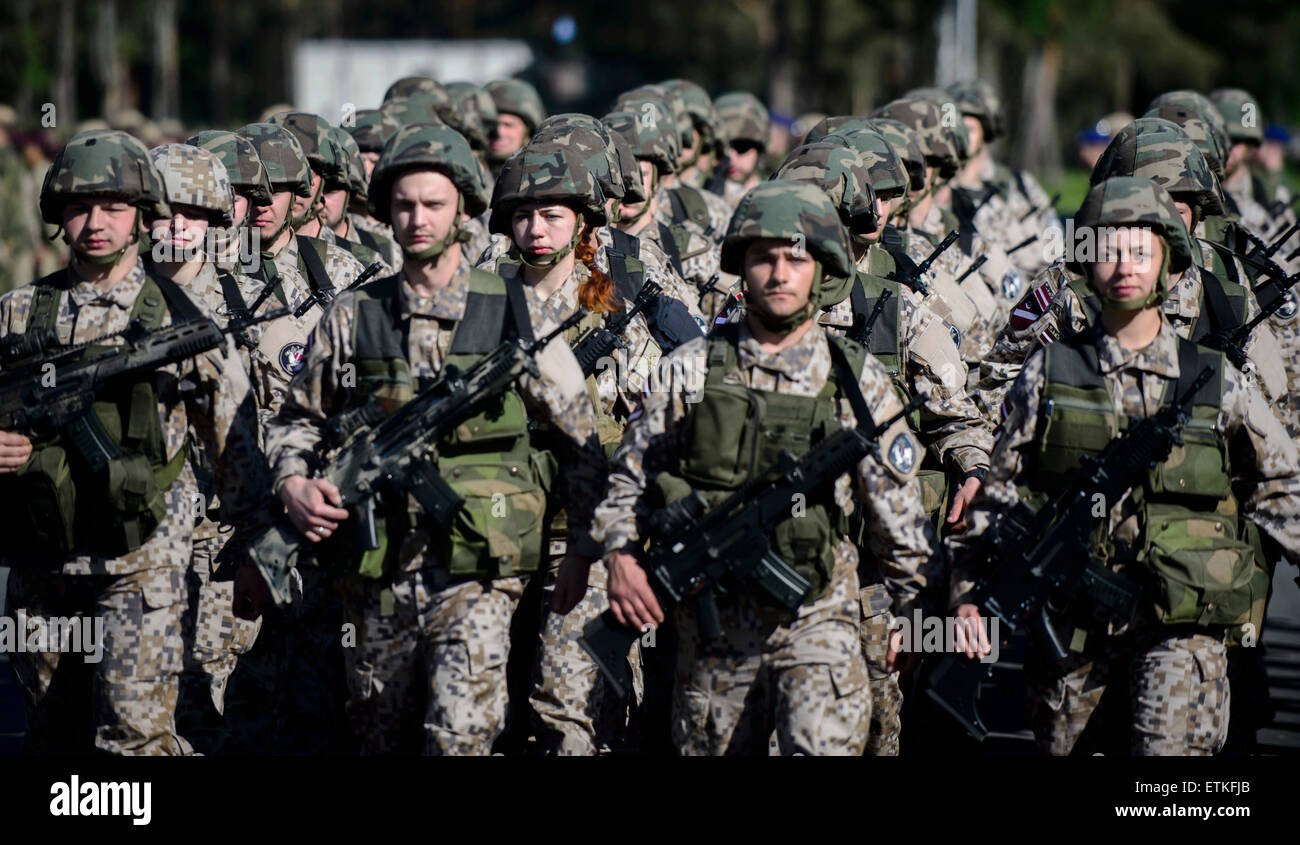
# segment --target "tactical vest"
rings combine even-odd
[[[631,302],[643,286],[645,279],[644,263],[639,259],[640,247],[639,239],[611,226],[608,230],[612,237],[612,245],[606,248],[611,277],[620,296]]]
[[[492,406],[461,424],[453,433],[439,441],[430,457],[442,477],[465,502],[449,529],[430,532],[438,560],[459,580],[499,578],[537,570],[542,555],[542,520],[553,469],[531,448],[524,402],[516,389],[507,390]],[[399,295],[401,275],[392,275],[355,291],[352,341],[358,374],[354,402],[371,402],[390,414],[430,384],[413,377],[407,356],[409,321],[401,318]],[[532,329],[522,291],[497,275],[471,269],[465,315],[455,326],[444,366],[465,370],[512,335],[531,342]],[[383,505],[379,548],[344,563],[352,570],[373,578],[395,571],[403,538],[420,520],[419,507],[405,495],[395,495]]]
[[[1179,338],[1178,347],[1180,378],[1167,383],[1163,404],[1184,392],[1207,363],[1215,368],[1215,376],[1194,396],[1191,416],[1169,458],[1150,470],[1142,484],[1130,493],[1137,508],[1141,535],[1124,560],[1135,558],[1147,583],[1144,601],[1166,625],[1233,626],[1248,621],[1255,602],[1252,547],[1238,535],[1238,504],[1233,494],[1227,445],[1216,429],[1223,391],[1224,355]],[[1029,480],[1030,498],[1062,489],[1084,455],[1098,455],[1132,420],[1116,414],[1107,382],[1101,373],[1091,333],[1068,338],[1045,347],[1045,382]],[[1092,552],[1101,563],[1114,561],[1122,555],[1102,519],[1092,534]]]
[[[79,550],[107,557],[119,557],[143,546],[167,515],[165,492],[182,473],[188,451],[185,443],[168,459],[158,409],[160,394],[170,404],[179,400],[176,377],[162,370],[128,381],[109,385],[97,391],[90,415],[121,453],[97,473],[88,466],[77,449],[62,433],[49,440],[36,440],[31,458],[13,475],[0,476],[0,499],[8,504],[0,510],[0,533],[20,557],[55,564]],[[150,331],[159,328],[169,312],[177,323],[201,318],[201,313],[174,282],[162,276],[147,274],[129,316]],[[26,333],[55,329],[62,295],[71,283],[66,268],[36,282]],[[80,355],[91,359],[117,348],[106,345],[90,345]]]
[[[717,327],[708,338],[708,369],[700,400],[692,406],[685,421],[681,455],[675,472],[661,472],[653,481],[651,506],[664,507],[697,489],[713,507],[754,478],[761,477],[776,465],[781,450],[798,457],[840,429],[836,399],[843,396],[839,379],[860,373],[866,353],[859,344],[840,338],[827,337],[845,360],[831,369],[826,386],[815,398],[758,390],[723,381],[738,365],[739,325],[729,324]],[[833,500],[833,485],[827,485],[805,501],[803,515],[786,517],[771,527],[768,537],[774,551],[814,585],[809,602],[824,595],[834,569],[834,547],[849,529],[849,520]]]

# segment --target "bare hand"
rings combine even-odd
[[[316,543],[330,536],[340,522],[348,518],[348,511],[339,507],[343,502],[337,487],[323,479],[308,479],[302,476],[291,476],[282,484],[279,495],[293,524],[309,541]]]
[[[585,595],[588,583],[588,577],[593,559],[585,556],[575,555],[568,555],[561,561],[550,603],[551,610],[561,615],[566,614],[576,606]]]
[[[232,606],[237,617],[250,621],[256,620],[273,602],[269,588],[257,568],[250,564],[245,564],[236,572]]]
[[[968,658],[977,659],[991,654],[991,646],[981,616],[980,608],[974,604],[967,603],[959,606],[956,612],[958,623],[955,627],[955,648],[959,653],[964,652]]]
[[[0,474],[15,472],[25,464],[32,454],[33,448],[31,441],[24,435],[0,431]]]
[[[981,485],[980,479],[972,477],[965,480],[954,495],[952,506],[946,518],[946,522],[950,525],[953,533],[963,532],[967,526],[964,516],[966,509],[973,500]]]
[[[648,626],[657,626],[663,623],[664,614],[649,584],[647,574],[633,555],[616,552],[606,556],[605,561],[609,570],[608,595],[611,609],[619,623],[639,631]]]
[[[920,662],[922,656],[918,653],[902,651],[903,641],[903,631],[895,629],[890,632],[889,641],[889,647],[886,658],[886,669],[891,673],[897,670],[906,673],[912,672]]]

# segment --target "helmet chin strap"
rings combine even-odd
[[[520,260],[526,265],[534,269],[548,269],[554,266],[576,248],[581,239],[585,223],[585,216],[578,212],[573,235],[565,248],[554,253],[541,257],[530,258],[528,252],[522,249],[519,250]]]
[[[64,242],[71,247],[79,263],[87,266],[100,267],[114,265],[132,246],[141,243],[144,234],[141,210],[136,206],[133,225],[134,237],[127,241],[124,246],[112,253],[104,256],[92,256],[76,249],[67,233],[63,235]]]
[[[463,195],[458,195],[458,205],[453,224],[448,233],[444,238],[419,251],[414,251],[403,248],[403,252],[406,258],[415,261],[425,261],[438,258],[455,243],[467,243],[471,237],[470,233],[462,228],[460,219],[464,209],[464,200]]]
[[[753,315],[766,330],[779,334],[787,334],[816,315],[821,297],[821,289],[824,278],[824,271],[821,262],[816,262],[809,300],[803,308],[792,314],[784,316],[773,315],[757,307],[747,284],[745,288],[745,297],[749,313]]]
[[[296,229],[300,228],[308,222],[318,217],[320,212],[319,201],[323,191],[324,185],[324,178],[322,177],[313,192],[306,210],[301,217],[296,217],[292,215],[292,205],[291,207],[288,222]]]

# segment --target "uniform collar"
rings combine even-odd
[[[1162,318],[1159,333],[1149,345],[1139,350],[1126,349],[1113,337],[1101,330],[1099,325],[1097,329],[1096,345],[1101,372],[1109,375],[1123,369],[1134,369],[1176,380],[1179,376],[1178,355],[1178,336],[1167,319]]]
[[[128,311],[132,308],[143,286],[146,276],[142,261],[138,259],[124,278],[107,291],[100,290],[92,283],[82,279],[74,264],[69,267],[71,276],[74,281],[69,289],[69,295],[78,308],[83,308],[92,303],[98,304],[104,307],[115,306]]]
[[[743,320],[739,323],[738,360],[741,367],[756,367],[779,375],[790,382],[805,382],[811,380],[811,369],[809,365],[823,345],[827,343],[825,332],[816,321],[797,343],[776,353],[769,353],[763,350],[758,340],[751,334],[747,321]]]
[[[430,297],[420,296],[408,282],[404,273],[400,274],[400,280],[398,298],[401,316],[406,319],[413,315],[427,316],[456,321],[463,319],[467,300],[470,270],[461,262],[446,286],[436,292]]]

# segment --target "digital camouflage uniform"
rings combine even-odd
[[[194,465],[183,458],[178,475],[163,491],[165,514],[140,546],[115,558],[93,553],[84,538],[74,538],[75,550],[52,571],[24,559],[30,553],[11,547],[5,556],[10,567],[8,608],[31,615],[104,619],[104,658],[97,665],[51,652],[15,654],[11,660],[28,702],[29,752],[86,754],[90,747],[112,754],[190,754],[190,745],[177,733],[174,715],[184,652],[181,630],[185,601],[185,572],[191,561],[196,503],[201,502]],[[189,381],[196,389],[190,393],[166,388],[155,394],[163,454],[176,458],[191,435],[200,439],[215,475],[215,484],[233,519],[252,510],[265,494],[267,475],[258,451],[256,419],[247,379],[230,346],[161,369],[161,385]],[[42,196],[43,217],[58,223],[64,197],[116,191],[151,217],[170,217],[162,180],[142,145],[122,133],[103,130],[76,136],[60,154]],[[106,292],[81,279],[75,267],[0,297],[0,334],[26,332],[41,287],[55,290],[53,327],[63,343],[82,343],[125,328],[149,277],[138,258],[125,277]],[[158,325],[170,325],[174,318],[169,300]],[[190,301],[199,318],[210,318],[205,305]],[[146,305],[158,294],[144,293]],[[139,174],[124,180],[122,172]]]
[[[868,675],[856,629],[861,614],[856,551],[848,539],[836,542],[823,593],[799,608],[796,617],[763,604],[746,591],[730,592],[718,601],[724,640],[701,641],[692,602],[673,609],[680,638],[673,729],[674,742],[683,754],[766,753],[772,731],[781,754],[861,754],[866,744],[871,707]],[[606,553],[635,550],[641,543],[647,489],[658,472],[676,473],[685,454],[699,452],[699,445],[687,435],[693,405],[706,378],[715,350],[708,340],[696,340],[670,353],[660,371],[671,374],[661,389],[647,394],[615,455],[607,495],[597,512],[593,536],[604,541]],[[933,529],[926,519],[913,478],[919,453],[910,452],[900,464],[863,460],[852,482],[846,474],[835,483],[833,507],[849,510],[855,484],[868,510],[868,549],[878,561],[898,609],[907,608],[940,565],[933,553]],[[849,273],[848,242],[833,206],[816,188],[775,181],[756,188],[739,207],[726,243],[787,232],[796,225],[774,206],[805,210],[800,224],[809,229],[808,248],[835,273]],[[827,384],[833,362],[826,333],[815,323],[797,343],[776,355],[764,352],[743,322],[724,330],[735,335],[735,364],[720,381],[759,391],[806,397],[817,396]],[[886,370],[867,355],[858,380],[869,408],[881,420],[900,407]],[[882,437],[882,443],[913,442],[901,420]],[[835,409],[841,425],[856,424],[843,400]],[[706,448],[727,455],[728,445],[710,442]],[[738,271],[739,259],[723,262]]]
[[[196,447],[203,441],[195,436],[191,439],[200,481],[200,492],[208,507],[194,529],[192,561],[186,573],[187,607],[181,626],[186,648],[177,723],[199,750],[214,750],[220,740],[220,715],[224,709],[224,690],[239,656],[251,649],[261,622],[238,619],[233,612],[233,581],[214,579],[219,553],[235,529],[221,521],[221,502],[209,486],[213,471],[209,458]],[[212,229],[234,226],[233,188],[221,158],[211,151],[182,143],[153,148],[149,153],[163,180],[170,204],[208,209]],[[208,308],[223,328],[229,319],[226,286],[247,287],[250,280],[241,279],[215,264],[213,256],[203,253],[197,275],[184,285],[190,297]],[[236,338],[235,346],[244,370],[249,372],[251,339]]]
[[[1246,545],[1236,540],[1232,494],[1219,509],[1179,517],[1144,481],[1142,497],[1130,491],[1108,509],[1107,530],[1110,567],[1148,585],[1134,620],[1115,619],[1096,609],[1076,606],[1071,617],[1077,628],[1074,651],[1064,664],[1053,665],[1033,637],[1026,668],[1034,730],[1042,747],[1053,755],[1093,751],[1096,736],[1080,745],[1080,738],[1109,685],[1127,685],[1131,751],[1135,754],[1214,754],[1226,739],[1229,696],[1225,637],[1230,621],[1212,615],[1216,602],[1249,612],[1265,591],[1241,579],[1250,575],[1250,557],[1233,557]],[[970,571],[962,555],[987,528],[993,513],[1009,511],[1019,499],[1018,488],[1047,493],[1058,483],[1035,473],[1035,466],[1056,466],[1041,440],[1053,436],[1039,421],[1054,410],[1044,403],[1055,356],[1095,356],[1092,371],[1115,414],[1131,419],[1154,413],[1168,398],[1167,387],[1182,374],[1182,340],[1166,314],[1155,340],[1142,350],[1127,350],[1097,326],[1031,354],[1005,403],[1007,411],[992,459],[994,464],[970,517],[971,529],[949,541],[956,552],[952,604],[961,602],[980,573]],[[1259,391],[1219,354],[1200,347],[1198,368],[1208,359],[1220,375],[1211,381],[1213,395],[1197,396],[1197,424],[1214,429],[1183,440],[1231,456],[1234,488],[1241,493],[1240,510],[1287,551],[1300,547],[1295,517],[1300,504],[1300,458]],[[1163,236],[1173,269],[1186,265],[1193,251],[1168,194],[1149,181],[1116,177],[1094,186],[1078,216],[1094,225],[1149,225]],[[1156,556],[1159,541],[1174,549],[1195,548],[1210,590],[1222,590],[1208,605],[1191,590],[1200,582],[1192,562],[1177,592],[1146,555]],[[1178,487],[1202,485],[1211,464],[1196,464],[1197,475],[1179,481]],[[1146,538],[1143,532],[1167,531],[1176,518],[1189,520],[1160,540]],[[1175,450],[1163,471],[1177,474],[1183,451]],[[1051,448],[1098,448],[1062,442]],[[1144,514],[1143,507],[1167,509]]]

